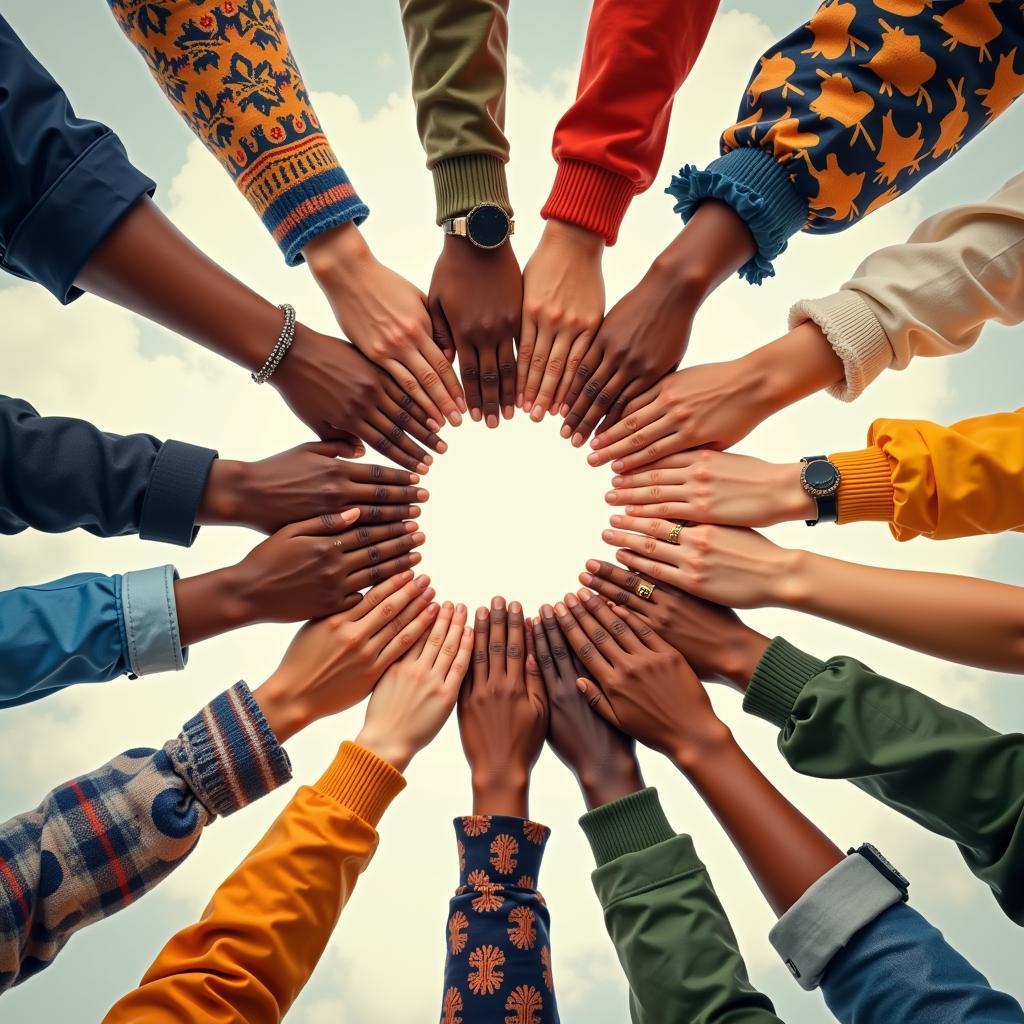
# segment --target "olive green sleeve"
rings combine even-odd
[[[438,224],[448,217],[465,213],[479,203],[494,203],[511,215],[505,172],[510,147],[504,134],[508,31],[507,16],[508,0],[401,0],[402,21],[409,52],[418,131],[435,184]]]
[[[837,657],[823,663],[776,637],[757,666],[744,701],[744,708],[780,727],[779,748],[790,765],[801,774],[821,778],[846,779],[879,800],[932,831],[956,842],[971,872],[988,885],[1004,913],[1017,924],[1024,923],[1024,734],[999,734],[969,715],[944,705],[915,690],[881,676],[851,658]]]

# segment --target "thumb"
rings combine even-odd
[[[452,332],[443,309],[437,301],[429,305],[429,311],[432,324],[432,333],[434,342],[451,364],[455,362],[456,355],[456,349]]]
[[[616,727],[621,729],[616,715],[610,703],[599,687],[589,679],[581,677],[576,680],[577,689],[585,699],[590,707],[605,720]]]
[[[330,458],[348,458],[353,457],[353,449],[362,447],[361,444],[343,440],[323,440],[325,441],[307,442],[301,446],[302,451]]]
[[[326,512],[317,517],[292,524],[283,529],[291,536],[324,536],[338,534],[345,531],[359,518],[360,508],[352,508],[342,513]]]
[[[365,446],[358,436],[344,429],[328,424],[326,429],[319,431],[322,441],[336,443],[339,447],[339,453],[341,457],[350,458],[359,458],[366,454]]]

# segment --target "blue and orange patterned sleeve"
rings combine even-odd
[[[350,221],[361,223],[369,213],[339,162],[320,125],[273,0],[108,0],[116,21],[142,57],[164,93],[194,133],[221,163],[280,247],[289,266],[302,262],[302,247],[323,231]]]
[[[720,157],[703,170],[684,165],[666,191],[676,199],[675,209],[686,221],[706,198],[728,203],[744,218],[756,241],[757,253],[739,272],[752,284],[774,274],[772,263],[795,232],[837,233],[903,194],[960,149],[1024,93],[1024,6],[1015,0],[824,0],[809,21],[778,42],[759,59],[742,99],[736,121],[720,138]]]
[[[546,826],[517,817],[473,815],[454,820],[459,864],[460,885],[450,903],[446,930],[447,952],[440,1024],[486,1024],[502,1020],[520,1024],[558,1024],[559,1019],[552,978],[549,913],[537,887],[542,858],[550,832]]]

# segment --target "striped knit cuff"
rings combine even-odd
[[[588,812],[578,820],[590,845],[598,867],[627,854],[639,851],[673,838],[676,834],[669,823],[662,809],[656,788],[645,788]]]
[[[863,450],[835,453],[829,457],[839,470],[841,479],[837,494],[838,504],[838,521],[840,525],[857,521],[870,521],[893,522],[895,515],[892,470],[888,456],[878,448],[873,446]]]
[[[200,800],[213,815],[228,815],[270,792],[291,778],[291,764],[245,683],[240,681],[215,699],[184,725],[179,744],[180,768]]]
[[[169,439],[161,447],[153,464],[141,511],[139,531],[140,539],[174,544],[190,547],[198,532],[195,521],[212,461],[219,455],[216,451]]]
[[[558,164],[555,181],[548,199],[541,211],[541,218],[568,222],[603,236],[609,246],[616,242],[619,228],[636,190],[629,179],[588,162],[566,159]]]
[[[404,789],[406,783],[402,773],[370,751],[346,740],[341,746],[335,758],[314,788],[345,807],[375,829],[391,801]]]
[[[511,217],[513,212],[508,194],[505,164],[500,158],[481,154],[471,154],[444,159],[431,168],[434,181],[437,209],[437,221],[439,225],[449,217],[465,214],[478,204],[489,203],[499,206]]]
[[[825,670],[825,663],[803,652],[780,637],[775,637],[756,667],[743,700],[743,710],[766,720],[780,729],[785,725],[798,698],[809,680]]]

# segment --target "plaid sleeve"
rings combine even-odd
[[[193,849],[203,828],[217,816],[230,814],[290,779],[290,763],[245,683],[241,681],[215,699],[185,724],[179,736],[159,749],[131,748],[96,770],[55,787],[37,807],[0,825],[0,993],[48,967],[73,933],[130,905],[165,878]]]

